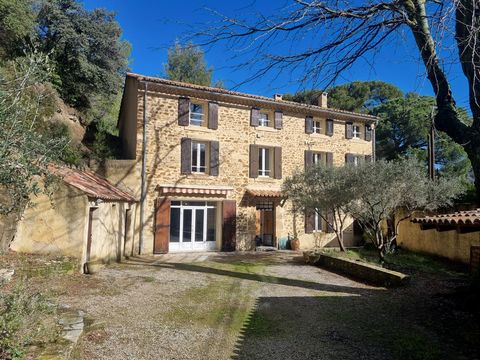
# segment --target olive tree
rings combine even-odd
[[[354,170],[352,167],[329,167],[317,165],[319,166],[313,166],[302,172],[297,172],[293,176],[286,178],[283,184],[283,191],[292,202],[295,209],[305,213],[317,211],[318,216],[324,220],[329,228],[335,233],[340,249],[345,252],[345,247],[343,241],[343,237],[349,215],[348,210],[355,197],[355,190],[350,185]]]
[[[383,261],[385,254],[390,251],[392,243],[396,240],[399,224],[412,216],[413,212],[418,210],[431,211],[452,204],[453,199],[463,191],[459,179],[443,178],[435,180],[429,179],[422,164],[415,160],[402,159],[394,161],[380,161],[373,163],[364,163],[352,168],[351,177],[348,181],[355,190],[355,200],[348,204],[347,212],[361,223],[368,237],[376,247],[381,261]],[[401,209],[402,216],[395,215]],[[389,230],[385,232],[385,227],[388,223]]]

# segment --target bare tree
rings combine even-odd
[[[320,78],[329,80],[323,85],[328,86],[360,59],[369,60],[382,47],[405,39],[404,29],[414,37],[418,54],[435,94],[437,106],[435,121],[436,127],[447,134],[465,149],[472,164],[478,198],[480,199],[480,23],[480,3],[476,0],[392,0],[388,1],[306,0],[292,0],[290,4],[272,14],[248,14],[245,18],[224,16],[216,12],[219,22],[209,26],[194,35],[201,45],[209,45],[224,41],[235,53],[247,56],[247,60],[239,65],[251,67],[254,62],[256,71],[245,82],[272,71],[282,72],[287,70],[291,73],[300,70],[303,75],[299,80],[317,82]],[[452,59],[441,58],[443,44],[450,44],[449,38],[455,42],[458,54],[453,57],[454,63],[460,63],[469,87],[469,102],[473,117],[472,125],[467,125],[461,121],[444,64]]]

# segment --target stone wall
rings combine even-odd
[[[227,199],[237,200],[237,250],[251,249],[254,245],[255,227],[255,207],[245,196],[246,187],[280,190],[282,181],[269,178],[249,178],[249,144],[282,147],[282,165],[283,179],[304,168],[304,150],[332,152],[334,164],[338,166],[345,164],[345,153],[352,153],[362,155],[370,155],[372,151],[372,143],[364,140],[345,139],[345,122],[336,119],[333,136],[314,134],[305,134],[305,114],[283,112],[283,129],[279,130],[250,126],[250,117],[251,107],[242,105],[220,102],[218,116],[218,130],[211,130],[203,127],[178,125],[178,97],[156,92],[148,92],[147,157],[147,192],[145,214],[144,253],[153,253],[155,199],[159,196],[158,186],[164,184],[201,185],[205,186],[214,185],[228,186],[235,189],[228,194]],[[219,176],[197,175],[180,176],[180,139],[184,137],[207,141],[218,141],[220,145],[220,167]],[[304,221],[303,214],[298,214],[294,224],[291,206],[288,202],[282,207],[277,203],[276,224],[276,234],[278,238],[293,234],[295,226],[301,241],[301,248],[310,248],[320,241],[310,234],[304,234]],[[143,118],[143,91],[138,92],[137,132],[137,160],[142,158]],[[320,235],[333,239],[333,234]]]

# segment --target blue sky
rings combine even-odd
[[[208,1],[188,0],[181,1],[169,0],[87,0],[83,2],[88,9],[99,7],[106,8],[117,13],[117,18],[124,31],[124,38],[133,44],[131,70],[141,74],[154,76],[162,74],[163,66],[167,59],[167,48],[174,43],[175,39],[185,34],[191,27],[195,28],[195,24],[204,23],[212,20],[211,16],[205,8],[215,9],[222,13],[233,15],[246,10],[242,7],[251,4],[257,10],[267,13],[275,12],[282,3],[263,0],[251,2],[212,0]],[[432,95],[431,87],[424,75],[423,68],[417,58],[417,54],[407,33],[406,42],[386,47],[375,56],[374,70],[365,63],[360,63],[344,74],[337,84],[358,80],[380,80],[392,83],[406,92],[414,91],[424,95]],[[227,89],[231,88],[243,80],[249,74],[244,70],[233,69],[235,63],[229,59],[223,46],[219,44],[206,52],[207,63],[214,67],[214,78],[223,80]],[[242,85],[236,90],[261,95],[270,96],[277,92],[281,93],[294,92],[300,89],[309,88],[308,84],[292,84],[290,74],[283,74],[274,80],[268,76],[257,79],[251,83]],[[467,86],[459,67],[455,66],[449,70],[449,74],[457,103],[462,106],[467,105],[468,97]]]

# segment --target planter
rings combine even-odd
[[[300,247],[300,243],[299,239],[294,239],[290,240],[290,246],[293,251],[298,251]]]

